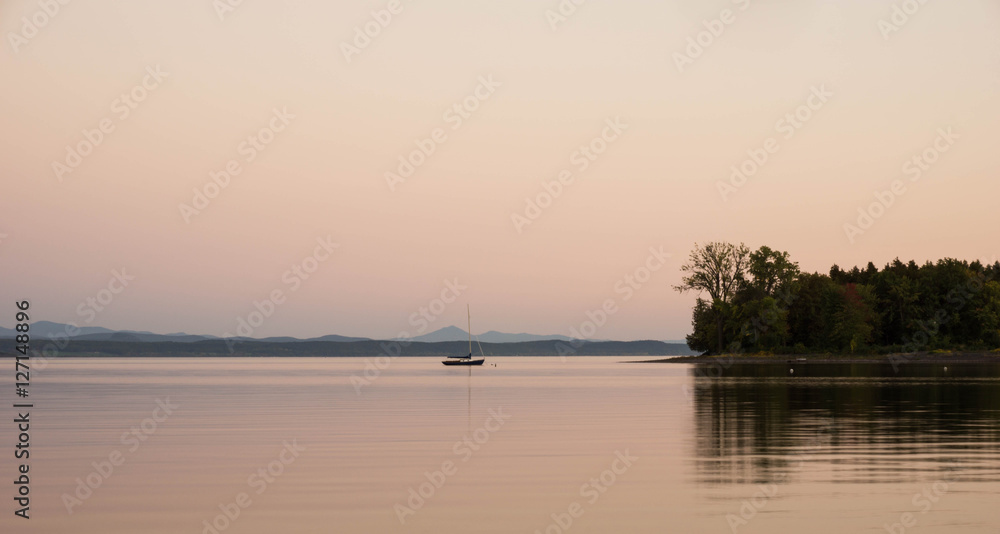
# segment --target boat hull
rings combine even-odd
[[[480,366],[484,364],[485,359],[453,359],[442,361],[442,364],[448,366]]]

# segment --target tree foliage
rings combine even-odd
[[[702,247],[697,246],[682,269],[685,275],[678,291],[696,291],[711,298],[698,298],[693,315],[693,331],[687,340],[692,349],[711,353],[771,351],[789,353],[820,352],[856,353],[945,349],[995,349],[1000,347],[1000,263],[967,262],[949,258],[921,265],[896,259],[879,270],[873,263],[845,270],[834,264],[828,274],[803,273],[787,253],[763,247],[751,253],[743,244],[711,243]]]
[[[749,251],[743,244],[737,245],[724,242],[711,242],[702,247],[696,244],[689,257],[689,261],[680,268],[686,274],[682,280],[682,284],[674,288],[680,292],[690,291],[707,292],[712,299],[710,315],[715,325],[715,338],[714,351],[722,353],[726,338],[724,330],[729,319],[732,315],[732,307],[728,303],[746,286],[746,275],[748,264]],[[707,348],[695,350],[709,350],[707,345],[701,345],[702,339],[693,339],[694,343]]]
[[[738,246],[723,242],[713,242],[701,247],[696,244],[690,255],[688,262],[681,267],[682,272],[686,273],[680,286],[674,288],[682,292],[690,290],[707,292],[713,301],[729,302],[745,283],[749,251],[742,243]]]

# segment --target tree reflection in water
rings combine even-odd
[[[1000,364],[909,364],[895,372],[889,364],[735,364],[722,370],[699,365],[692,369],[697,475],[699,482],[713,484],[786,482],[802,476],[813,481],[886,483],[936,479],[955,481],[1000,481]]]

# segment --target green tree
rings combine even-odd
[[[734,338],[743,349],[750,351],[768,350],[773,351],[785,346],[788,341],[789,328],[787,320],[788,310],[786,306],[773,297],[768,296],[761,299],[753,299],[739,305],[733,326],[737,326],[739,330],[735,332]]]
[[[760,296],[774,296],[780,291],[787,288],[800,273],[798,264],[789,260],[789,253],[776,251],[766,246],[762,247],[749,255],[749,262],[748,269],[751,279],[750,286],[756,290]]]
[[[682,284],[674,287],[678,292],[694,291],[708,293],[712,300],[713,317],[716,327],[716,351],[721,354],[725,346],[723,335],[724,323],[722,308],[730,303],[734,297],[746,283],[749,251],[744,244],[736,245],[724,242],[713,242],[700,247],[696,244],[689,257],[689,261],[680,268],[686,274],[682,280]]]
[[[847,349],[850,353],[854,353],[860,348],[868,345],[871,339],[874,328],[873,323],[874,314],[871,305],[874,300],[874,294],[869,286],[854,284],[847,284],[838,290],[840,299],[833,317],[832,342],[841,350]]]
[[[993,280],[986,281],[979,293],[973,301],[973,316],[977,326],[979,340],[988,348],[993,349],[1000,348],[1000,282]]]
[[[947,258],[918,265],[914,260],[904,263],[897,258],[880,270],[871,261],[863,268],[855,267],[845,270],[834,264],[828,274],[802,273],[787,253],[763,246],[751,253],[742,244],[712,243],[694,249],[689,262],[682,267],[685,276],[677,291],[695,290],[709,295],[710,299],[698,298],[693,317],[693,333],[688,339],[693,349],[705,351],[746,350],[779,350],[793,345],[799,352],[832,350],[854,353],[863,350],[897,350],[920,338],[920,347],[962,349],[1000,348],[1000,263],[970,262]]]
[[[787,252],[781,252],[764,246],[748,255],[747,272],[748,280],[732,299],[728,322],[724,330],[737,348],[750,351],[779,349],[788,342],[787,306],[795,299],[791,293],[792,285],[799,273],[798,265],[790,260]]]
[[[876,278],[874,285],[875,291],[878,298],[878,306],[882,329],[879,342],[886,345],[899,344],[905,334],[913,330],[918,314],[918,307],[920,296],[916,281],[911,275],[905,265],[897,259],[892,264],[887,266]]]
[[[717,322],[715,316],[718,311],[714,309],[710,303],[699,297],[696,302],[693,312],[692,323],[692,333],[686,337],[687,344],[692,350],[702,352],[709,352],[716,348],[716,326]]]
[[[829,307],[829,302],[837,292],[839,287],[830,277],[816,273],[804,273],[799,275],[793,285],[792,293],[796,296],[789,306],[788,316],[790,341],[792,345],[801,344],[810,349],[817,350],[826,348],[832,326],[832,317],[827,311]]]

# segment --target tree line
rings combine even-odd
[[[904,264],[899,258],[879,269],[870,261],[865,268],[845,270],[834,264],[828,274],[802,272],[786,253],[764,246],[753,252],[744,245],[715,242],[695,247],[682,269],[684,276],[676,290],[700,293],[693,311],[693,332],[686,338],[691,349],[713,354],[768,352],[799,354],[819,352],[852,353],[916,352],[941,349],[958,350],[990,350],[1000,348],[1000,261],[985,265],[979,261],[968,262],[949,258],[918,265],[914,260]]]

